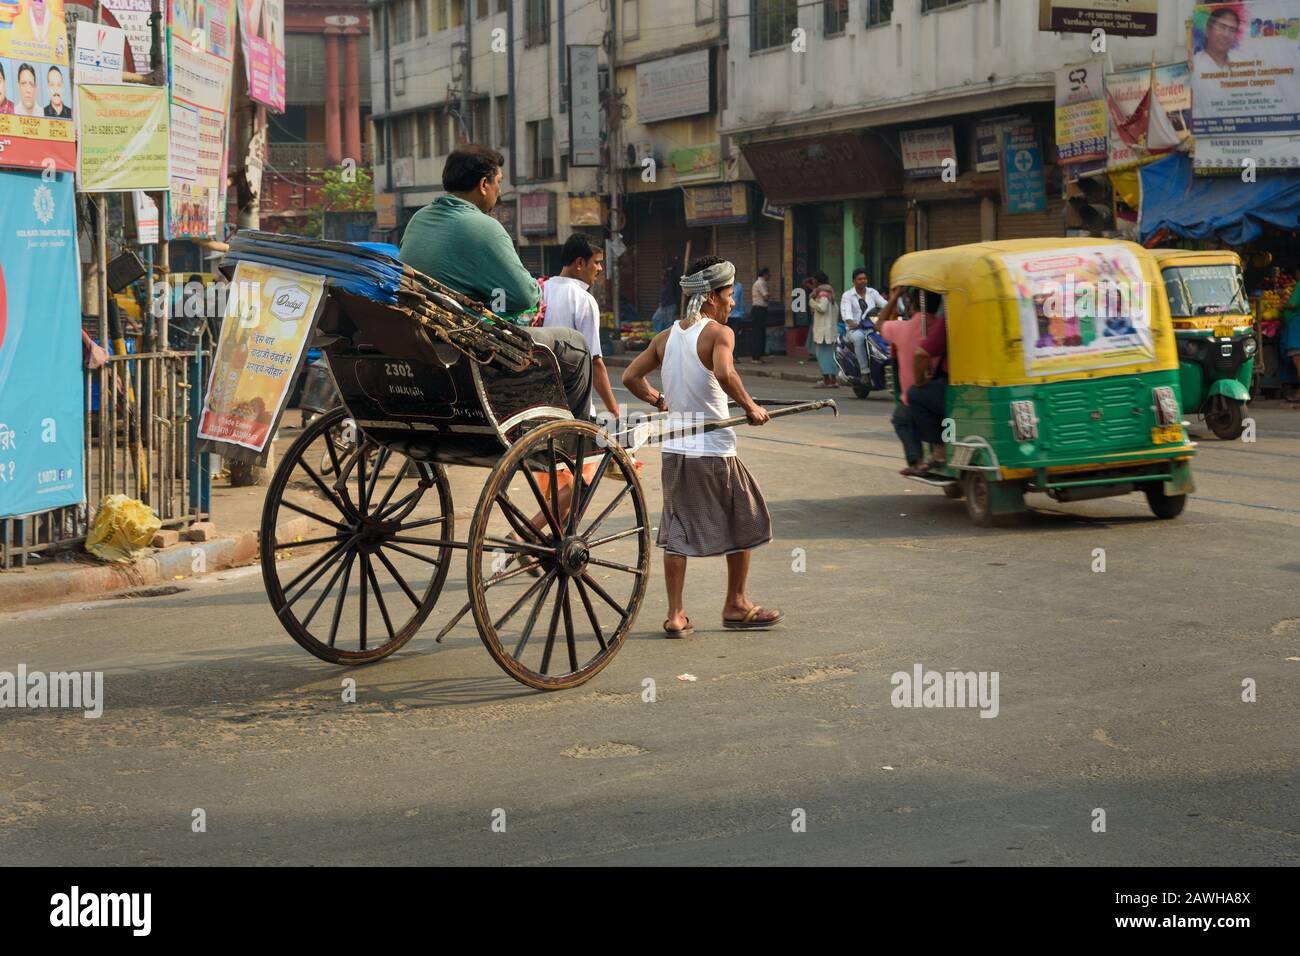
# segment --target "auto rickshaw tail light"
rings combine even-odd
[[[1029,441],[1037,439],[1039,418],[1036,414],[1034,403],[1030,400],[1017,400],[1011,402],[1013,434],[1018,441]]]
[[[1179,402],[1171,386],[1160,386],[1153,389],[1154,406],[1157,420],[1160,425],[1175,425],[1181,422],[1181,412]]]

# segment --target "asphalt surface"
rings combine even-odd
[[[106,703],[99,720],[66,711],[0,710],[0,860],[7,864],[591,864],[1278,865],[1299,863],[1300,587],[1299,413],[1258,411],[1256,443],[1202,441],[1195,467],[1198,491],[1178,521],[1154,521],[1140,496],[1064,505],[1033,495],[1031,520],[1017,529],[977,530],[958,501],[896,475],[900,457],[883,400],[858,401],[839,388],[842,416],[817,412],[742,431],[741,453],[768,495],[777,540],[755,553],[750,595],[787,611],[787,624],[771,632],[739,634],[720,629],[722,560],[692,561],[686,591],[697,634],[681,642],[660,638],[665,605],[658,562],[635,630],[615,661],[584,687],[558,693],[531,692],[498,671],[466,620],[439,646],[432,637],[460,604],[465,572],[459,560],[427,625],[401,652],[373,666],[347,670],[312,659],[278,627],[255,568],[206,576],[169,595],[77,604],[0,618],[0,670],[103,670]],[[891,674],[924,669],[998,673],[997,717],[983,719],[978,708],[902,708],[891,705]],[[486,472],[455,468],[457,521],[467,518]],[[752,389],[767,398],[813,398],[828,394],[799,384],[762,381]],[[653,513],[659,509],[658,452],[646,452],[645,483]],[[356,703],[341,700],[345,677],[356,679]],[[1241,700],[1248,679],[1258,699]]]

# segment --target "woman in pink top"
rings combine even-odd
[[[875,321],[880,333],[891,345],[899,387],[899,400],[894,406],[891,423],[902,444],[907,464],[906,473],[920,466],[924,459],[924,450],[914,428],[906,397],[908,389],[914,382],[913,356],[924,335],[924,315],[919,312],[906,319],[897,317],[900,310],[906,313],[906,299],[901,288],[891,290],[888,304]]]

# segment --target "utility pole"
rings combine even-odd
[[[622,224],[621,199],[621,175],[619,150],[617,144],[621,118],[621,100],[618,93],[616,61],[617,57],[617,42],[616,3],[609,3],[608,41],[606,48],[608,65],[607,112],[607,136],[608,184],[610,199],[608,233],[614,247],[619,243]],[[611,297],[615,333],[620,329],[620,303],[621,269],[612,248],[607,256],[606,270]]]

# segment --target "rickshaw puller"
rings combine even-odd
[[[693,633],[693,624],[684,609],[684,582],[688,557],[727,556],[728,582],[722,615],[725,629],[764,629],[776,624],[784,617],[779,610],[763,608],[749,600],[745,592],[751,549],[771,541],[770,515],[758,484],[736,454],[734,429],[724,429],[665,440],[662,449],[662,478],[664,501],[657,542],[664,551],[664,568],[669,607],[664,629],[665,637],[680,638]],[[697,260],[679,283],[689,298],[684,317],[656,337],[625,371],[622,384],[640,399],[670,412],[669,428],[679,416],[706,421],[728,418],[728,395],[742,407],[751,425],[762,425],[770,416],[748,394],[734,365],[734,332],[724,324],[733,304],[734,265],[711,255]],[[648,374],[662,366],[663,393],[647,383]]]

